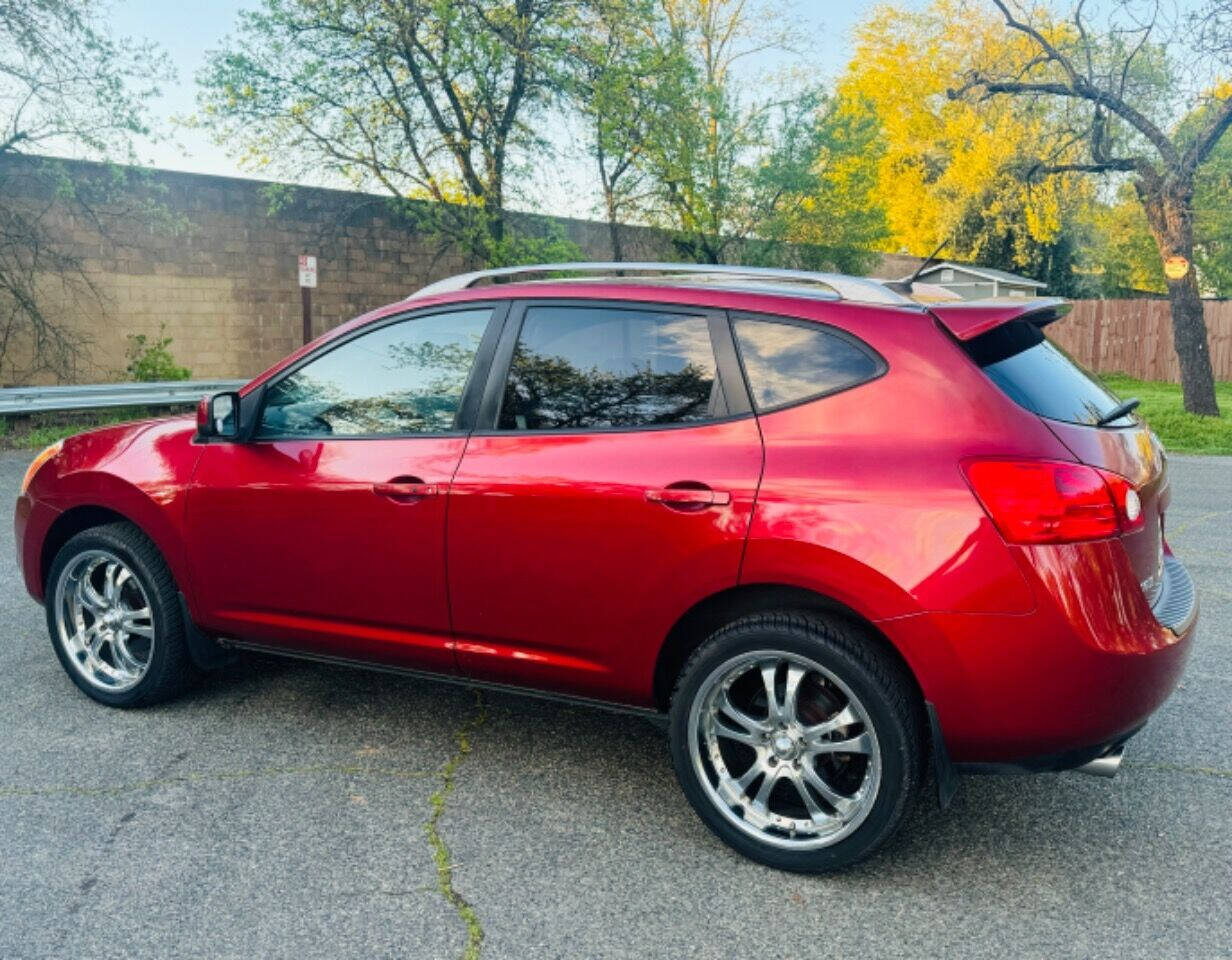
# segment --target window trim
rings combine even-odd
[[[668,302],[588,298],[538,298],[517,300],[511,303],[489,370],[473,433],[477,436],[521,437],[525,436],[615,434],[693,429],[740,420],[753,416],[753,407],[739,365],[735,346],[725,311],[710,307]],[[500,410],[515,348],[527,313],[530,309],[543,306],[588,309],[609,309],[658,314],[666,313],[701,318],[707,321],[720,389],[728,410],[728,415],[678,423],[561,429],[505,430],[498,427]]]
[[[880,379],[889,371],[889,364],[879,352],[855,334],[826,322],[771,314],[765,314],[746,311],[728,311],[728,320],[731,330],[731,337],[740,365],[740,369],[750,401],[758,417],[790,409],[857,388]],[[873,360],[876,367],[874,374],[850,384],[814,393],[801,398],[762,409],[757,407],[754,391],[735,330],[735,324],[739,320],[796,326],[813,331],[819,330],[846,342]]]
[[[484,300],[438,304],[417,310],[394,314],[360,326],[344,335],[329,341],[278,373],[259,388],[255,415],[252,423],[250,443],[272,443],[297,441],[333,441],[449,438],[468,435],[472,432],[484,382],[510,305],[509,300]],[[312,362],[361,337],[394,324],[454,313],[472,312],[478,309],[487,309],[491,311],[465,384],[452,429],[444,431],[350,434],[288,434],[261,436],[259,432],[270,389]]]

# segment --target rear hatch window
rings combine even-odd
[[[1005,323],[962,343],[963,348],[1005,394],[1021,406],[1044,418],[1060,422],[1094,426],[1120,403],[1118,399],[1053,343],[1049,342],[1037,325],[1025,320],[1017,320]],[[1109,427],[1127,427],[1138,423],[1132,415],[1127,414],[1103,425]]]

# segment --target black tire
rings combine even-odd
[[[117,522],[82,531],[68,540],[54,558],[45,586],[45,612],[52,645],[66,673],[83,692],[100,703],[119,708],[144,707],[171,699],[185,690],[198,676],[190,656],[177,587],[171,573],[158,549],[136,526],[126,522]],[[77,559],[91,551],[106,551],[126,564],[144,593],[150,609],[153,633],[144,674],[135,685],[123,690],[104,689],[89,681],[71,660],[57,623],[56,597],[58,584],[65,569]]]
[[[672,696],[669,719],[669,740],[674,769],[685,795],[703,821],[727,844],[751,859],[774,868],[803,873],[819,873],[845,868],[868,856],[888,840],[900,826],[921,785],[924,759],[923,711],[916,688],[903,667],[860,628],[842,619],[801,613],[749,615],[718,630],[698,648],[683,667]],[[775,845],[755,823],[748,823],[746,807],[730,804],[726,814],[713,786],[719,779],[700,738],[696,757],[690,748],[689,721],[695,699],[701,716],[714,677],[744,655],[764,651],[780,652],[786,657],[800,657],[819,665],[857,697],[874,733],[880,774],[875,793],[864,806],[857,826],[844,836],[839,831],[830,845],[804,850]],[[866,783],[872,781],[870,760],[862,760]],[[776,834],[781,844],[795,841],[796,835]],[[798,769],[801,763],[815,763],[807,757],[788,761]],[[768,764],[783,762],[766,754]],[[748,792],[761,781],[752,780]],[[746,825],[736,826],[733,817]]]

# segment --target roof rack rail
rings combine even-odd
[[[815,284],[827,288],[834,299],[886,304],[907,304],[913,302],[877,280],[834,273],[723,264],[719,265],[679,263],[624,261],[620,262],[587,262],[539,264],[489,269],[455,275],[428,285],[411,294],[407,300],[465,290],[484,280],[509,282],[542,274],[574,274],[574,279],[612,274],[645,273],[694,277],[707,277]]]

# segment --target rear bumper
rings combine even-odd
[[[1080,766],[1131,736],[1175,689],[1184,669],[1196,631],[1197,605],[1192,582],[1181,563],[1169,554],[1165,570],[1165,585],[1154,610],[1148,605],[1119,541],[1021,548],[1021,566],[1032,583],[1038,602],[1034,612],[1022,615],[920,614],[879,623],[909,661],[928,701],[934,704],[950,757],[962,768],[1000,770],[1058,770]]]
[[[1020,758],[1011,762],[966,762],[957,765],[959,772],[975,774],[1014,774],[1056,772],[1079,769],[1113,755],[1118,757],[1128,742],[1143,728],[1140,726],[1108,741],[1055,753]]]
[[[1189,633],[1197,618],[1198,608],[1195,586],[1187,570],[1175,556],[1169,552],[1164,555],[1163,572],[1163,584],[1152,610],[1156,619],[1175,634],[1182,635]]]

